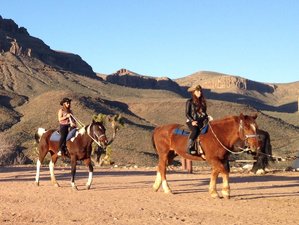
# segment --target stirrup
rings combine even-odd
[[[197,152],[194,148],[192,149],[188,149],[187,153],[191,155],[196,155],[197,153]]]
[[[196,141],[197,151],[199,152],[197,152],[200,157],[205,160],[206,158],[203,150],[199,141],[197,143]]]

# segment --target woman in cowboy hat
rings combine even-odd
[[[204,122],[207,118],[207,112],[206,114],[207,106],[206,101],[204,96],[203,95],[202,91],[202,87],[199,85],[192,87],[188,89],[188,92],[191,92],[192,97],[186,101],[186,113],[187,121],[186,123],[189,128],[191,132],[190,136],[189,137],[187,148],[187,153],[190,154],[196,154],[196,150],[194,150],[194,144],[196,139],[200,133],[201,130],[204,125]]]
[[[65,155],[66,153],[66,139],[69,132],[69,129],[76,126],[74,119],[72,117],[73,114],[71,108],[71,102],[72,100],[68,98],[63,98],[60,103],[61,107],[58,112],[58,120],[60,125],[59,128],[61,137],[59,143],[59,147],[58,156]]]

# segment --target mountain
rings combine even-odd
[[[207,97],[217,100],[221,100],[232,101],[237,103],[249,105],[259,110],[263,110],[285,112],[292,113],[298,111],[299,82],[284,84],[274,84],[257,82],[242,77],[208,71],[201,71],[175,80],[179,85],[186,88],[199,83],[206,91]]]
[[[89,65],[78,55],[61,51],[57,51],[53,50],[48,46],[41,40],[37,38],[30,36],[26,28],[18,26],[13,20],[9,19],[3,19],[0,15],[0,52],[9,52],[17,56],[21,55],[38,59],[47,65],[62,70],[70,71],[75,73],[80,74],[85,76],[94,77],[95,75],[90,65]]]
[[[187,85],[167,78],[163,84],[158,82],[161,78],[140,75],[131,71],[122,70],[113,75],[94,74],[89,65],[83,61],[71,67],[63,67],[64,63],[58,64],[57,59],[61,56],[59,52],[52,50],[40,40],[30,36],[25,28],[20,28],[11,20],[6,20],[1,17],[0,30],[1,43],[0,70],[0,165],[35,162],[37,155],[34,134],[38,127],[53,128],[58,127],[57,112],[60,107],[59,102],[64,96],[73,99],[72,108],[76,116],[85,124],[90,123],[92,116],[99,113],[110,114],[122,114],[125,121],[125,127],[120,130],[112,146],[112,159],[117,164],[151,166],[156,165],[157,157],[152,147],[151,134],[155,126],[167,123],[185,123],[185,100],[184,91]],[[225,88],[205,88],[208,104],[208,113],[216,119],[231,115],[248,114],[262,107],[270,109],[269,111],[259,109],[258,123],[261,129],[265,129],[270,133],[273,146],[273,150],[276,155],[290,155],[297,151],[299,130],[298,113],[287,111],[293,103],[298,83],[276,85],[256,84],[261,86],[263,90],[251,88],[243,89],[249,85],[247,84]],[[110,76],[120,79],[124,76],[133,77],[132,82],[139,85],[128,84],[106,79]],[[197,76],[192,76],[193,82],[208,80],[219,75],[207,73],[200,81]],[[7,37],[15,38],[19,48],[13,48]],[[63,60],[72,63],[73,54],[65,54]],[[109,138],[112,131],[106,123]],[[26,54],[25,50],[31,47],[31,54]],[[43,51],[33,46],[38,45]],[[244,99],[251,104],[244,104]],[[140,83],[135,81],[140,77]],[[285,111],[281,104],[285,104]],[[280,112],[274,111],[280,108]],[[270,91],[272,86],[274,91]]]
[[[183,96],[186,96],[187,93],[175,82],[170,79],[171,78],[163,77],[154,77],[142,75],[123,68],[112,74],[105,76],[105,80],[111,83],[116,84],[123,86],[135,88],[148,89],[166,90],[171,91]]]

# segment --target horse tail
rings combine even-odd
[[[41,136],[47,131],[43,128],[38,128],[37,132],[35,134],[35,140],[37,144],[40,142]]]

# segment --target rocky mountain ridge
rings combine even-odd
[[[26,28],[18,26],[13,20],[9,19],[3,19],[0,14],[0,53],[2,54],[6,52],[9,52],[17,56],[23,55],[24,56],[36,58],[40,60],[44,63],[55,68],[72,72],[86,76],[92,77],[96,75],[95,74],[90,66],[78,55],[70,53],[62,52],[57,51],[53,50],[41,40],[35,37],[30,36]]]
[[[106,76],[106,81],[115,84],[128,87],[146,89],[155,89],[166,90],[174,92],[183,96],[186,96],[186,91],[185,91],[174,81],[167,77],[156,77],[141,75],[135,72],[122,68],[114,73]]]

